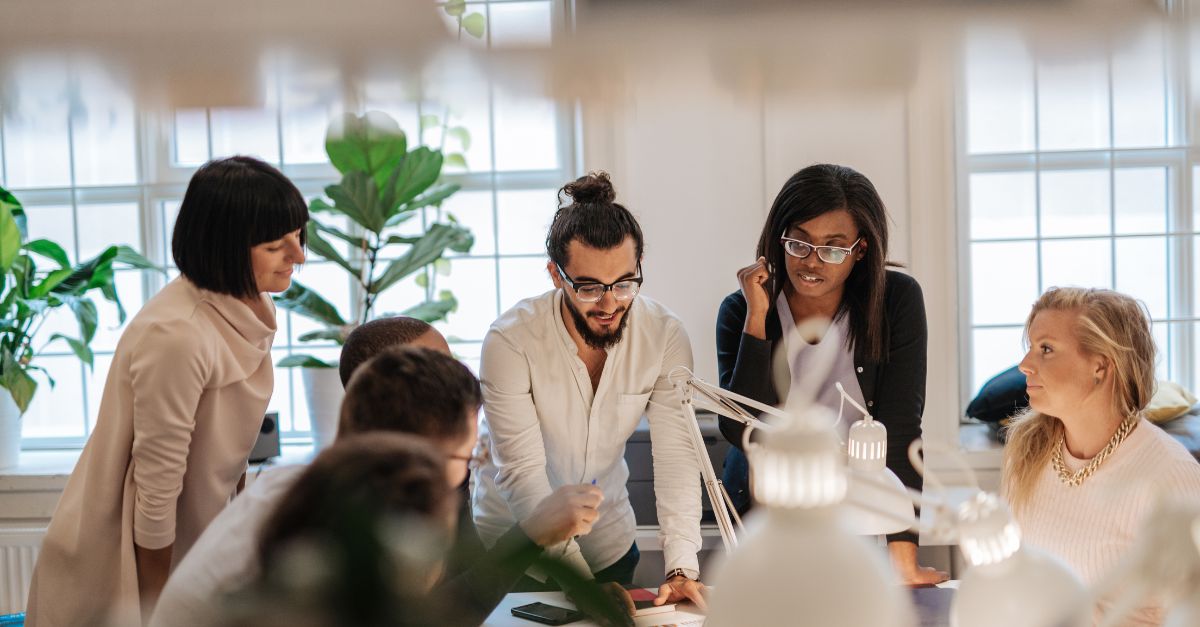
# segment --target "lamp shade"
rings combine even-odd
[[[834,627],[845,626],[907,627],[915,624],[915,614],[906,590],[900,586],[881,551],[847,529],[842,503],[847,487],[845,466],[839,444],[826,416],[821,421],[801,418],[781,430],[765,434],[762,443],[748,450],[755,492],[761,506],[747,517],[744,539],[736,550],[714,568],[714,587],[706,626],[806,624]]]

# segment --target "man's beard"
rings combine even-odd
[[[570,314],[576,329],[587,345],[595,349],[606,350],[620,342],[630,314],[628,307],[622,307],[614,311],[613,315],[623,314],[615,330],[608,333],[598,333],[592,330],[587,322],[587,317],[575,307],[574,303],[564,293],[564,301]]]

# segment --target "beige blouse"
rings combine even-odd
[[[274,306],[267,294],[262,296],[271,312],[269,320],[260,319],[249,306],[235,298],[203,290],[179,276],[146,304],[125,329],[116,349],[94,429],[67,484],[47,531],[35,569],[27,606],[27,625],[34,627],[92,623],[109,611],[135,612],[139,602],[134,545],[156,550],[173,544],[173,570],[202,532],[231,498],[257,435],[273,388],[271,347],[275,331]]]

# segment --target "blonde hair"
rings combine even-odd
[[[1149,403],[1155,387],[1154,368],[1156,352],[1148,316],[1140,302],[1126,295],[1108,289],[1052,288],[1044,293],[1033,306],[1025,325],[1025,342],[1029,343],[1029,330],[1036,316],[1045,311],[1073,311],[1078,313],[1074,326],[1075,335],[1084,354],[1103,358],[1112,374],[1113,410],[1123,417],[1139,413]],[[1039,475],[1046,466],[1064,435],[1064,426],[1058,418],[1030,409],[1014,417],[1009,427],[1003,467],[1003,488],[1013,509],[1020,509],[1027,501]]]

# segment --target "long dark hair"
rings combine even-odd
[[[857,261],[847,280],[837,315],[849,315],[849,342],[852,347],[861,347],[868,358],[875,361],[887,360],[888,326],[884,310],[886,267],[900,265],[887,261],[888,231],[886,208],[874,186],[864,175],[848,167],[829,164],[818,164],[804,168],[788,179],[775,199],[761,233],[755,257],[766,257],[771,277],[766,286],[773,306],[787,282],[784,250],[779,240],[788,228],[833,211],[844,209],[849,213],[866,245],[863,258]]]

